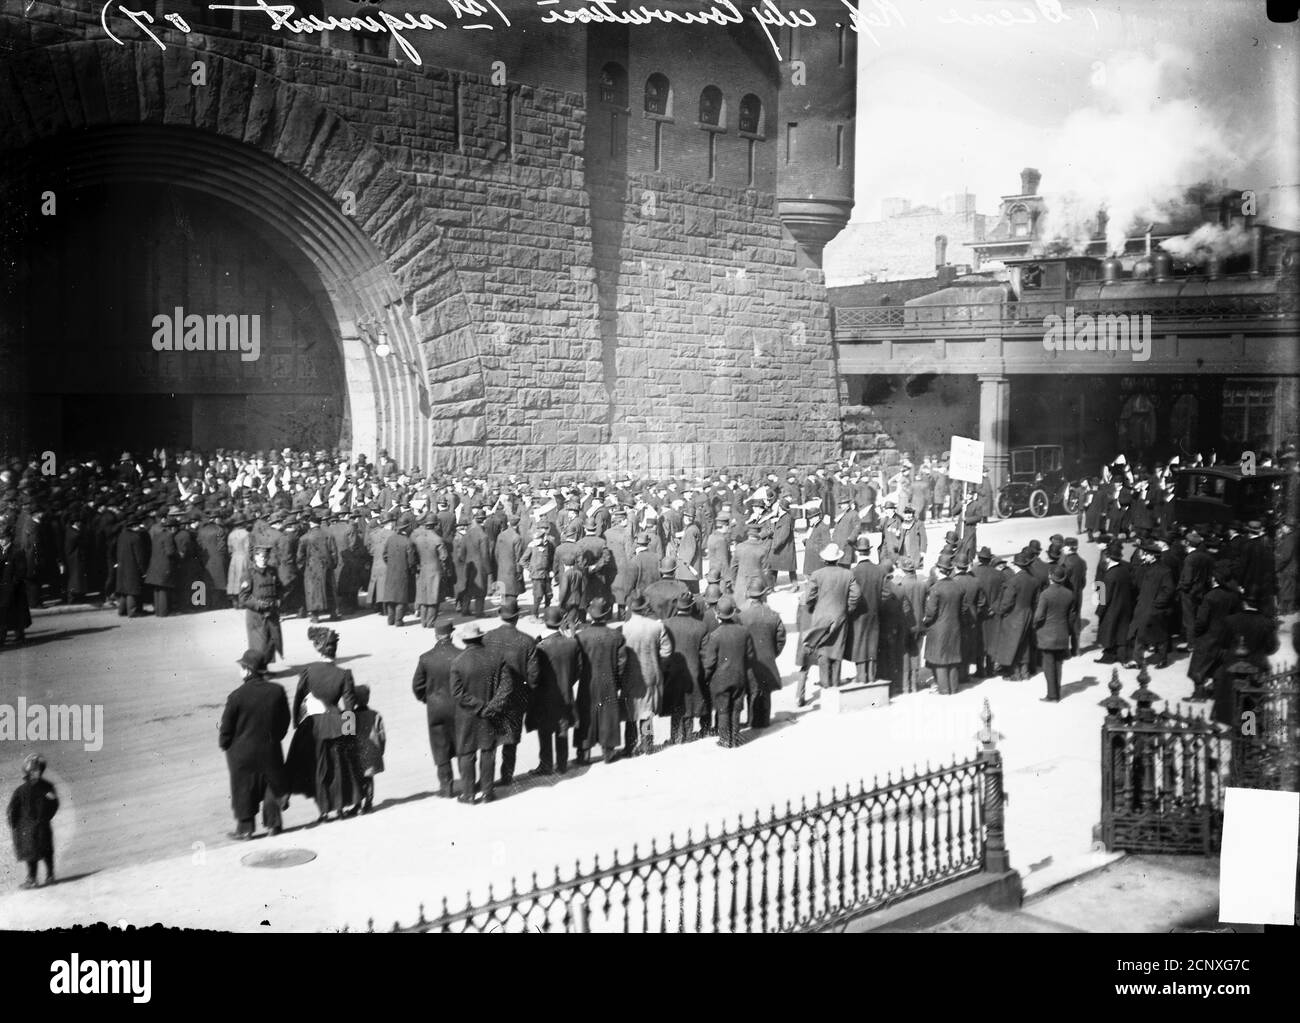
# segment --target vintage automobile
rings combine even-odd
[[[1173,480],[1175,521],[1185,525],[1222,525],[1233,521],[1244,522],[1258,520],[1268,528],[1283,514],[1289,474],[1277,468],[1259,468],[1253,473],[1245,473],[1239,465],[1223,464],[1188,468],[1175,471]]]
[[[1015,448],[1011,450],[1009,479],[1000,488],[997,497],[997,511],[999,516],[1005,518],[1028,511],[1033,517],[1043,518],[1055,507],[1069,514],[1077,513],[1082,503],[1082,489],[1068,479],[1063,467],[1063,453],[1060,445],[1036,445]]]

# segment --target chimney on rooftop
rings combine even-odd
[[[1024,168],[1021,172],[1021,195],[1037,195],[1041,179],[1041,174],[1036,168]]]

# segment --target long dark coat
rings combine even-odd
[[[373,605],[385,602],[384,596],[386,584],[387,565],[384,554],[388,539],[395,533],[388,525],[378,529],[372,529],[365,538],[366,549],[371,560],[368,594]]]
[[[744,626],[734,621],[723,621],[705,638],[701,652],[702,667],[711,692],[714,696],[727,691],[744,692],[750,688],[751,677],[757,666],[757,654],[752,636]]]
[[[267,790],[277,796],[288,795],[288,786],[281,743],[290,725],[290,711],[284,690],[279,683],[253,677],[229,695],[220,724],[219,745],[225,751],[230,775],[232,807],[236,820],[249,820],[255,816]]]
[[[1203,597],[1197,609],[1194,624],[1195,635],[1190,639],[1192,650],[1187,672],[1188,677],[1199,684],[1213,677],[1224,661],[1231,653],[1227,645],[1230,638],[1227,619],[1241,609],[1240,595],[1234,590],[1216,586]]]
[[[303,578],[305,607],[309,614],[330,610],[334,602],[334,583],[338,554],[334,539],[325,529],[315,526],[304,535],[298,545],[297,562]]]
[[[577,639],[557,630],[538,642],[528,665],[528,684],[531,694],[526,724],[528,730],[548,733],[567,730],[577,722],[574,692],[582,673],[583,661],[582,651]]]
[[[804,576],[810,576],[822,566],[823,562],[820,557],[820,553],[831,541],[831,533],[829,525],[828,526],[824,518],[811,528],[805,542],[803,572]]]
[[[1240,561],[1240,581],[1244,595],[1259,601],[1267,601],[1277,593],[1277,584],[1274,551],[1265,537],[1254,537],[1246,540],[1242,546]]]
[[[420,526],[413,532],[411,539],[418,561],[418,568],[415,585],[415,604],[420,605],[434,605],[439,603],[444,565],[448,560],[448,548],[440,535],[429,526]]]
[[[961,615],[963,596],[961,588],[949,577],[940,577],[926,594],[922,624],[926,631],[925,642],[925,662],[931,666],[941,666],[961,664],[963,657]]]
[[[807,591],[807,604],[810,610],[809,626],[803,637],[803,644],[810,652],[837,660],[843,659],[845,654],[848,616],[856,609],[860,601],[860,593],[850,571],[838,565],[827,565],[814,572],[809,581]]]
[[[781,688],[782,681],[777,659],[786,642],[786,631],[780,616],[774,609],[762,602],[754,601],[740,615],[740,622],[747,629],[753,642],[756,656],[753,672],[754,680],[760,691],[773,692]]]
[[[485,635],[483,642],[485,649],[499,657],[503,666],[502,678],[509,682],[510,696],[503,701],[501,721],[502,741],[508,745],[518,743],[525,726],[525,719],[530,700],[528,685],[529,667],[537,641],[511,623],[505,622]]]
[[[518,596],[524,592],[522,561],[527,545],[515,528],[508,526],[496,536],[495,542],[494,561],[497,578],[501,585],[501,593],[505,596]]]
[[[454,548],[457,575],[456,594],[466,600],[477,600],[486,598],[490,566],[488,539],[484,529],[477,524],[471,524],[463,534],[458,534]]]
[[[930,583],[923,575],[904,573],[894,589],[900,601],[900,616],[902,627],[900,634],[903,644],[902,652],[915,656],[920,655],[925,605]]]
[[[1275,573],[1278,603],[1281,608],[1289,609],[1294,606],[1296,598],[1297,566],[1297,533],[1293,530],[1277,538],[1274,554]]]
[[[1074,593],[1067,585],[1051,582],[1048,587],[1040,592],[1037,599],[1033,622],[1037,647],[1041,650],[1065,651],[1070,648],[1071,628],[1076,600]]]
[[[773,573],[786,572],[796,572],[797,564],[794,535],[794,520],[790,511],[780,513],[773,524],[772,531],[771,548],[768,559],[768,567]]]
[[[150,558],[149,547],[149,538],[145,532],[136,528],[124,528],[119,535],[117,549],[117,568],[116,589],[119,594],[139,597],[144,593],[145,575]]]
[[[16,859],[21,862],[30,862],[53,856],[53,836],[50,822],[57,813],[59,803],[54,786],[43,778],[36,780],[24,781],[13,793],[7,809],[7,819],[12,832]]]
[[[461,652],[448,637],[436,643],[434,647],[419,656],[411,687],[415,697],[426,705],[426,714],[431,750],[436,765],[448,764],[457,755],[455,726],[456,718],[456,703],[451,691],[451,666]]]
[[[1130,566],[1123,561],[1111,562],[1102,579],[1104,590],[1101,602],[1104,609],[1101,614],[1097,632],[1097,643],[1104,649],[1127,645],[1133,606],[1133,591]]]
[[[144,580],[147,585],[158,587],[169,587],[175,584],[175,564],[177,560],[177,552],[173,530],[158,524],[149,531],[150,549],[149,558]]]
[[[733,588],[737,605],[742,610],[748,607],[749,601],[747,594],[751,582],[758,582],[766,586],[771,565],[768,556],[768,545],[760,539],[748,539],[737,545],[733,554]]]
[[[849,637],[847,658],[856,663],[863,663],[877,659],[880,634],[880,603],[887,572],[885,567],[868,560],[862,560],[855,564],[851,570],[852,576],[858,587],[860,598],[857,610],[849,619]]]
[[[620,631],[609,628],[602,623],[591,623],[577,633],[576,637],[583,653],[578,696],[578,738],[583,748],[598,744],[606,751],[616,749],[622,741],[620,724],[623,702],[620,698],[628,654],[623,636]]]
[[[470,642],[452,663],[450,671],[451,692],[457,706],[455,717],[455,746],[459,757],[496,748],[502,742],[502,731],[498,724],[504,703],[510,696],[511,682],[503,670],[500,657],[477,642]]]
[[[415,603],[415,579],[418,569],[418,555],[408,536],[398,531],[387,538],[382,554],[385,565],[384,582],[381,597],[382,602],[411,605]]]
[[[690,612],[671,615],[663,621],[673,643],[673,651],[664,664],[664,705],[668,713],[694,717],[700,717],[710,706],[709,693],[704,681],[701,660],[701,647],[708,630],[704,622]]]
[[[1279,644],[1276,623],[1260,611],[1242,608],[1226,619],[1228,638],[1228,649],[1234,653],[1223,659],[1215,679],[1212,715],[1214,720],[1236,727],[1240,722],[1234,721],[1235,708],[1233,678],[1227,669],[1236,661],[1235,651],[1239,643],[1246,649],[1245,660],[1264,673],[1269,670],[1269,656],[1278,650]]]
[[[1029,641],[1031,621],[1039,588],[1038,581],[1030,571],[1021,571],[1006,579],[999,598],[998,613],[1000,624],[994,659],[998,665],[1015,665],[1024,646]]]
[[[174,532],[174,539],[177,554],[174,570],[174,585],[182,607],[189,608],[194,606],[194,592],[193,583],[202,579],[203,571],[200,552],[193,532],[181,527]]]
[[[984,649],[982,625],[989,612],[989,607],[984,592],[975,576],[967,571],[952,575],[952,581],[959,589],[962,597],[961,614],[961,623],[963,652],[962,663],[981,663],[984,654]]]
[[[991,657],[996,650],[1000,624],[1000,618],[997,612],[1002,588],[1005,582],[1005,573],[1000,569],[994,568],[991,563],[978,563],[972,573],[982,595],[985,607],[980,623],[980,627],[983,651]]]
[[[1157,561],[1143,568],[1141,583],[1136,599],[1129,631],[1129,639],[1148,644],[1158,644],[1168,640],[1167,615],[1172,604],[1175,588],[1173,578],[1167,565]]]
[[[73,528],[69,526],[64,539],[65,587],[68,594],[85,594],[90,588],[90,571],[91,537],[85,528]]]
[[[32,621],[27,597],[25,556],[16,544],[11,544],[7,552],[0,555],[0,630],[22,631],[30,627]]]
[[[208,522],[199,527],[196,536],[196,542],[199,548],[201,569],[200,578],[209,589],[221,593],[226,592],[228,584],[229,554],[225,530],[219,524]]]

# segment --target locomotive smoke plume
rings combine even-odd
[[[1170,238],[1161,243],[1162,248],[1176,258],[1203,265],[1215,256],[1222,259],[1248,252],[1251,246],[1251,234],[1241,223],[1234,223],[1226,229],[1217,224],[1205,223],[1189,234]]]
[[[1045,250],[1083,253],[1098,225],[1098,210],[1106,212],[1106,241],[1109,254],[1122,251],[1126,237],[1179,203],[1186,188],[1199,181],[1239,177],[1250,147],[1209,106],[1192,95],[1189,84],[1194,57],[1162,46],[1154,56],[1126,53],[1093,68],[1094,105],[1072,112],[1064,123],[1051,157],[1044,165],[1044,181],[1053,191],[1045,194],[1047,208],[1041,234]]]

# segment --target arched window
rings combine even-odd
[[[625,108],[628,104],[628,83],[626,71],[617,63],[611,62],[604,65],[600,77],[599,89],[601,102]]]
[[[702,91],[699,104],[699,121],[701,125],[717,127],[725,126],[725,102],[721,91],[718,87],[710,85]]]
[[[1031,221],[1028,209],[1024,206],[1017,206],[1012,209],[1010,217],[1011,229],[1011,235],[1015,238],[1022,238],[1029,237]]]
[[[743,96],[740,102],[739,111],[739,131],[750,134],[757,135],[763,135],[763,114],[761,100],[755,95],[751,93]]]
[[[647,79],[645,87],[645,112],[652,115],[667,117],[671,116],[672,111],[670,82],[667,77],[659,73],[654,73]]]

